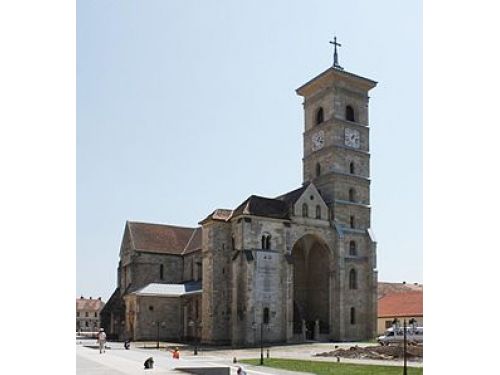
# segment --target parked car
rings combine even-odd
[[[403,343],[404,337],[403,329],[404,328],[400,327],[395,330],[394,328],[390,328],[385,331],[384,334],[378,337],[377,340],[381,345],[388,345],[392,343]],[[423,343],[423,327],[414,327],[416,328],[411,327],[406,327],[406,334],[407,342],[418,343]]]

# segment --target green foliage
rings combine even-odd
[[[264,366],[294,371],[299,371],[312,373],[320,375],[401,375],[403,371],[402,367],[396,366],[365,365],[359,364],[354,364],[331,362],[284,359],[276,359],[265,359]],[[423,368],[408,367],[408,375],[423,375]],[[253,365],[258,365],[260,360],[258,359],[250,359],[248,360],[242,360],[241,362]]]

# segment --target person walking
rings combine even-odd
[[[105,353],[106,334],[105,333],[103,328],[100,328],[99,332],[97,336],[97,341],[99,345],[100,354]]]

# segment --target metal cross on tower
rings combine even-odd
[[[339,65],[338,60],[337,46],[341,47],[341,44],[336,42],[336,37],[335,35],[333,43],[332,41],[329,41],[329,43],[334,45],[334,58],[333,67],[338,69],[343,70],[343,68]]]

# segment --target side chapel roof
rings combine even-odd
[[[137,251],[141,251],[165,254],[181,255],[201,249],[201,228],[182,227],[170,225],[134,222],[127,222],[132,246]]]
[[[209,220],[229,221],[231,219],[240,215],[251,215],[281,219],[289,219],[291,206],[297,201],[309,185],[306,185],[286,193],[275,198],[271,198],[254,195],[250,196],[233,210],[221,209],[216,210],[205,218],[198,224],[203,224]]]

